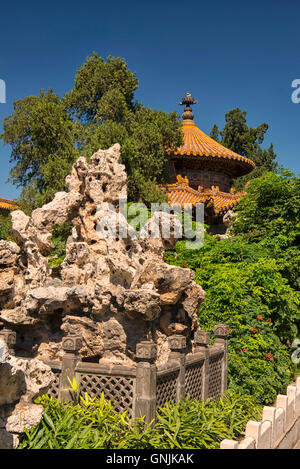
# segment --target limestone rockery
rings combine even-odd
[[[120,162],[120,146],[116,144],[108,150],[99,150],[90,159],[90,163],[82,156],[74,163],[71,174],[66,179],[68,192],[58,192],[51,202],[33,211],[30,218],[18,209],[11,214],[15,242],[0,241],[0,291],[1,311],[0,320],[4,326],[17,332],[16,353],[20,356],[44,359],[58,359],[62,353],[61,340],[65,334],[78,334],[83,338],[80,353],[82,360],[131,364],[134,359],[136,344],[143,340],[153,340],[158,346],[157,362],[165,361],[168,353],[168,336],[173,334],[186,335],[189,348],[195,332],[199,328],[197,314],[200,305],[204,298],[204,290],[194,282],[193,270],[167,265],[163,259],[165,249],[174,247],[180,228],[179,223],[173,215],[157,211],[142,230],[145,234],[150,227],[157,229],[158,237],[132,237],[133,230],[119,210],[119,196],[126,197],[127,191],[125,167]],[[67,222],[73,225],[72,232],[67,241],[65,258],[58,273],[49,266],[48,257],[53,247],[51,240],[53,228]],[[96,227],[107,226],[106,221],[116,221],[117,232],[127,233],[125,238],[109,232],[106,238],[100,236]],[[171,233],[167,240],[162,235],[162,227],[171,222]]]

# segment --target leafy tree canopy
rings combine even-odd
[[[268,149],[263,149],[261,146],[264,140],[265,135],[268,129],[268,124],[264,123],[254,128],[248,126],[246,120],[247,112],[237,108],[229,111],[225,115],[225,125],[221,132],[215,123],[210,134],[213,139],[235,152],[245,157],[252,159],[256,163],[256,168],[250,174],[235,180],[234,183],[235,187],[239,189],[243,187],[246,181],[260,176],[266,171],[275,171],[278,165],[275,161],[276,157],[272,143]]]
[[[128,69],[125,60],[109,56],[106,61],[95,53],[77,70],[74,87],[61,98],[51,90],[14,102],[14,113],[4,120],[4,131],[1,137],[4,143],[12,146],[11,161],[15,164],[11,171],[11,182],[23,188],[21,196],[22,202],[27,208],[38,206],[52,199],[56,191],[65,190],[65,176],[70,172],[72,164],[80,154],[88,157],[100,148],[105,149],[117,142],[121,144],[121,155],[128,174],[128,191],[130,200],[149,202],[165,200],[165,193],[157,188],[157,184],[167,182],[169,174],[165,148],[174,149],[182,143],[182,134],[177,113],[167,113],[151,109],[133,100],[138,81],[134,73]]]
[[[300,252],[299,248],[300,234],[300,178],[287,171],[283,171],[283,174],[265,173],[259,178],[251,180],[247,186],[247,195],[243,197],[237,208],[238,216],[233,226],[234,233],[245,242],[249,243],[253,246],[259,246],[260,249],[265,249],[272,257],[276,258],[281,267],[282,272],[292,286],[298,290],[300,287],[299,266],[300,262]]]
[[[35,204],[42,203],[52,198],[56,191],[66,189],[64,180],[73,162],[79,154],[75,146],[75,127],[70,117],[65,111],[60,98],[50,89],[48,92],[41,91],[39,95],[27,97],[14,103],[14,113],[4,120],[4,132],[1,136],[4,142],[10,144],[12,149],[10,161],[16,163],[11,172],[11,181],[18,186],[24,187],[26,192],[33,187],[38,195]]]
[[[234,229],[237,234],[240,234],[248,240],[254,242],[272,239],[274,245],[274,238],[285,239],[283,247],[295,245],[299,243],[300,220],[299,216],[300,212],[300,178],[288,172],[281,174],[275,174],[271,172],[266,172],[261,177],[250,181],[247,185],[247,195],[242,198],[237,208],[239,215],[234,224]]]

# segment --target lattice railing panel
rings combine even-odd
[[[59,370],[53,370],[53,369],[51,370],[54,375],[55,379],[54,380],[51,384],[47,392],[48,395],[53,398],[56,399],[59,397],[59,382],[61,371]]]
[[[134,379],[130,377],[90,374],[81,374],[80,379],[80,391],[82,395],[86,393],[91,397],[100,397],[103,391],[106,399],[111,401],[114,408],[118,411],[123,412],[127,409],[130,415],[132,415],[132,411],[134,390]]]
[[[203,361],[202,363],[198,363],[190,365],[187,365],[186,369],[185,380],[185,390],[186,396],[189,395],[190,399],[194,399],[201,400],[202,396],[202,381],[203,365]]]
[[[157,380],[156,401],[157,406],[163,407],[167,401],[171,401],[176,402],[177,398],[177,383],[179,371],[175,371],[170,373],[158,376]]]
[[[208,397],[212,399],[216,399],[220,397],[221,396],[222,376],[222,362],[223,354],[222,354],[211,357],[210,356],[209,365],[209,384]]]

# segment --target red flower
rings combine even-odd
[[[253,328],[252,331],[254,333],[256,333],[258,330],[259,329]]]
[[[259,316],[259,313],[256,318],[256,319],[261,320],[263,319],[261,318],[263,317]]]
[[[232,331],[232,329],[228,329],[230,330],[227,332],[231,333]]]
[[[188,266],[188,262],[185,262],[183,266],[183,267],[187,267]]]
[[[246,347],[244,350],[243,348],[243,352],[246,352],[247,351]]]
[[[274,358],[274,356],[273,358],[269,352],[267,355],[266,353],[266,357],[270,359],[270,360]]]

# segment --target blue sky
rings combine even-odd
[[[295,172],[299,172],[299,143],[300,105],[291,102],[292,81],[300,77],[300,42],[299,25],[300,5],[298,1],[290,0],[286,2],[274,0],[261,1],[253,0],[202,1],[192,0],[185,2],[176,0],[126,1],[59,1],[43,2],[29,1],[2,2],[0,8],[0,79],[5,80],[7,89],[7,103],[0,105],[0,122],[13,111],[13,102],[31,94],[38,94],[40,89],[52,88],[61,95],[72,87],[76,70],[94,50],[103,57],[110,55],[124,57],[130,69],[135,72],[140,83],[135,97],[144,104],[159,110],[183,112],[177,103],[188,90],[199,102],[194,108],[195,121],[204,132],[209,133],[214,123],[223,128],[225,112],[237,106],[248,112],[248,124],[254,126],[267,121],[269,129],[265,143],[267,147],[273,141],[279,163]],[[0,143],[0,197],[16,198],[20,191],[10,184],[4,184],[9,175],[10,148]]]

